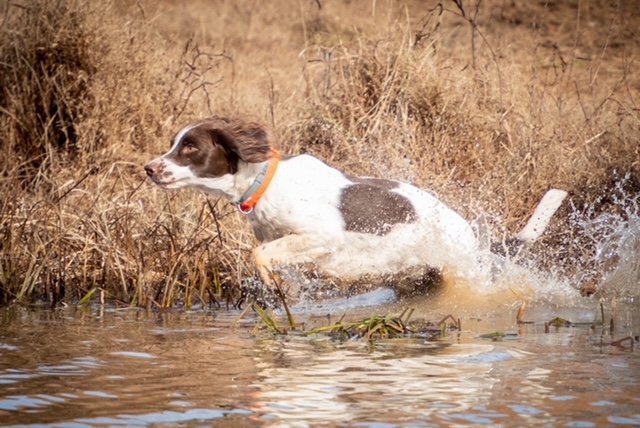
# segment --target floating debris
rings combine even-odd
[[[534,322],[532,321],[524,320],[524,316],[527,308],[527,301],[523,301],[517,312],[516,316],[516,320],[517,324],[533,324]]]
[[[488,339],[492,340],[493,341],[497,341],[502,339],[507,336],[504,332],[496,331],[497,332],[493,332],[480,335],[479,338]]]
[[[570,321],[567,320],[560,317],[555,317],[549,321],[544,323],[545,327],[545,333],[549,333],[551,325],[552,326],[557,328],[564,327],[572,327],[574,324]]]
[[[630,349],[634,349],[634,344],[635,342],[633,337],[632,336],[628,336],[615,341],[610,342],[612,346],[623,347],[628,343]]]
[[[389,315],[385,316],[376,315],[365,318],[364,320],[352,322],[343,322],[344,315],[337,323],[312,329],[306,334],[326,334],[341,339],[347,339],[355,337],[366,337],[368,341],[377,338],[389,338],[400,337],[416,332],[407,325],[413,313],[414,309],[405,309],[399,317]]]

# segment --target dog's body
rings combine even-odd
[[[238,205],[248,218],[260,243],[253,253],[258,273],[265,284],[270,284],[273,271],[286,266],[298,265],[313,266],[321,275],[336,279],[343,285],[356,282],[364,278],[389,280],[396,276],[419,276],[434,269],[449,277],[473,278],[477,273],[478,243],[470,224],[434,196],[411,185],[389,180],[348,176],[310,155],[298,155],[280,160],[271,147],[268,135],[258,124],[214,117],[185,127],[175,136],[171,151],[146,165],[145,170],[155,183],[166,188],[192,187],[225,197]],[[242,205],[247,198],[258,194],[258,186],[263,191],[249,208]]]
[[[282,162],[268,192],[248,217],[258,238],[263,242],[254,252],[257,265],[271,267],[301,264],[311,264],[323,274],[346,284],[353,283],[364,277],[388,281],[395,276],[420,275],[433,269],[458,274],[460,265],[471,266],[471,258],[476,255],[476,240],[470,225],[458,215],[431,195],[407,184],[385,180],[348,177],[310,155],[300,155]]]

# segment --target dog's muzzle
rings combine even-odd
[[[161,161],[157,160],[151,162],[144,166],[144,169],[148,177],[155,181],[158,176],[158,175],[164,171],[164,165]]]

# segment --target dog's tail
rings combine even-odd
[[[504,255],[508,254],[512,256],[516,254],[525,246],[534,242],[544,233],[552,218],[563,202],[567,195],[566,191],[558,189],[550,189],[542,198],[536,207],[532,215],[522,230],[514,237],[498,243],[491,243],[491,251],[497,254]]]
[[[550,189],[542,198],[536,207],[533,214],[523,229],[518,234],[516,238],[525,244],[532,243],[536,240],[543,234],[552,218],[555,213],[561,205],[567,195],[566,191],[558,189]]]

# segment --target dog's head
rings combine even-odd
[[[211,191],[224,189],[238,170],[239,162],[256,163],[268,160],[270,155],[270,138],[267,130],[255,123],[241,120],[218,117],[212,117],[189,125],[177,133],[168,152],[148,163],[144,169],[153,182],[162,187],[170,189],[176,189],[188,187],[199,187]]]

